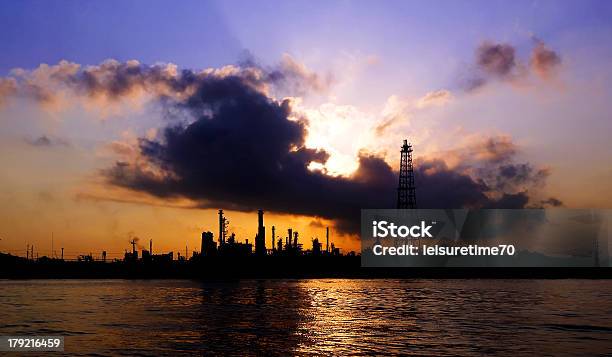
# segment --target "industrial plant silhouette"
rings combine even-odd
[[[131,250],[124,253],[123,259],[107,259],[107,252],[103,250],[99,258],[94,258],[92,254],[80,255],[75,259],[64,259],[64,249],[61,247],[61,257],[38,257],[33,245],[28,245],[25,257],[0,253],[0,278],[202,278],[207,279],[252,278],[382,277],[412,277],[416,276],[431,277],[463,277],[467,276],[494,277],[533,277],[534,271],[529,268],[507,268],[485,269],[461,268],[448,269],[442,268],[361,268],[361,254],[354,252],[344,252],[331,241],[330,228],[326,226],[324,243],[317,237],[311,238],[310,244],[290,227],[285,235],[278,232],[273,224],[267,239],[263,209],[257,211],[258,228],[253,241],[240,242],[234,233],[228,232],[229,222],[223,209],[219,209],[217,237],[212,231],[202,231],[200,250],[189,253],[186,248],[184,256],[179,252],[153,253],[153,240],[149,240],[149,249],[137,250],[138,238],[130,239]],[[417,208],[415,181],[411,145],[405,139],[400,151],[399,183],[397,190],[397,209],[413,209]],[[543,277],[579,277],[610,276],[610,271],[587,269],[540,268],[536,275]]]

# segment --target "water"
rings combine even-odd
[[[84,354],[118,355],[122,354],[161,355],[203,354],[298,355],[318,354],[333,355],[394,353],[428,355],[612,355],[612,281],[562,280],[332,280],[255,280],[224,283],[203,283],[194,281],[166,280],[141,281],[107,280],[0,281],[0,335],[65,335],[66,352],[75,355]]]

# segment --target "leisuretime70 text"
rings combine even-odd
[[[382,255],[395,256],[416,256],[420,255],[427,256],[493,256],[506,255],[511,256],[515,254],[515,247],[512,245],[482,246],[477,245],[457,246],[443,246],[437,245],[431,246],[423,245],[419,247],[415,245],[404,245],[387,247],[379,244],[373,246],[372,252],[378,256]]]

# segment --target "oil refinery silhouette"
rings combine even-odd
[[[267,240],[263,209],[257,211],[258,228],[253,241],[240,242],[235,234],[228,231],[229,221],[223,210],[219,208],[217,237],[212,231],[202,231],[200,250],[189,254],[186,247],[184,256],[181,252],[153,253],[153,239],[149,240],[149,249],[141,247],[137,238],[130,239],[131,250],[124,253],[123,258],[108,259],[106,250],[97,257],[90,253],[78,256],[74,259],[64,259],[64,247],[58,257],[52,249],[51,257],[45,256],[39,257],[32,244],[27,246],[25,257],[0,252],[0,278],[186,278],[209,279],[262,278],[367,278],[446,277],[450,278],[483,277],[541,278],[572,277],[594,278],[599,277],[611,277],[610,269],[600,268],[540,268],[536,270],[529,268],[489,268],[485,269],[471,268],[367,268],[361,267],[361,255],[353,251],[344,253],[332,242],[329,226],[325,230],[325,243],[314,236],[306,246],[298,231],[289,228],[281,237],[273,224]],[[401,150],[396,209],[417,209],[415,181],[411,144],[404,140]]]
[[[273,277],[344,276],[360,267],[360,256],[352,251],[345,254],[330,239],[330,228],[325,228],[325,244],[316,237],[311,239],[308,246],[302,243],[299,232],[289,228],[284,237],[279,237],[275,226],[271,227],[268,244],[266,246],[266,228],[264,224],[264,210],[257,210],[258,229],[253,242],[246,239],[242,242],[238,241],[235,234],[228,232],[229,221],[223,210],[218,209],[219,222],[217,239],[212,231],[202,231],[200,250],[181,255],[181,252],[153,253],[153,239],[149,240],[149,249],[138,249],[139,243],[137,238],[130,239],[131,250],[125,252],[123,258],[107,259],[107,252],[103,251],[97,258],[91,254],[80,255],[75,259],[64,259],[63,247],[59,257],[38,257],[32,245],[27,247],[26,257],[0,253],[0,278],[5,277],[137,277],[141,278],[156,277],[224,278],[233,277]]]
[[[32,245],[27,247],[26,257],[0,253],[0,278],[7,277],[67,278],[74,277],[91,278],[95,277],[106,278],[114,277],[125,278],[164,278],[177,277],[222,279],[236,277],[292,277],[345,276],[359,269],[361,256],[352,251],[345,254],[330,239],[330,229],[326,226],[324,243],[317,238],[312,238],[308,247],[303,243],[298,232],[289,228],[283,238],[278,235],[275,226],[271,227],[268,244],[266,246],[266,228],[264,224],[264,210],[257,210],[258,229],[253,242],[246,239],[242,242],[238,241],[235,234],[228,232],[229,221],[223,210],[219,209],[218,214],[219,218],[218,235],[216,241],[214,232],[207,231],[201,232],[201,245],[199,251],[193,251],[191,255],[172,252],[153,254],[153,239],[149,240],[149,249],[136,249],[140,242],[135,238],[130,240],[131,250],[125,252],[123,258],[109,259],[105,250],[96,258],[92,254],[80,255],[75,259],[64,259],[63,248],[60,257],[38,257]]]

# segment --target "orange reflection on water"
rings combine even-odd
[[[468,355],[479,354],[604,354],[610,352],[612,327],[609,317],[612,310],[612,283],[605,281],[555,280],[371,280],[326,279],[322,280],[251,280],[228,282],[207,282],[168,280],[60,280],[0,281],[0,308],[3,313],[0,335],[64,335],[67,353],[97,353],[114,356],[120,352],[158,355],[223,354],[287,355],[298,354],[335,355],[358,354]]]

